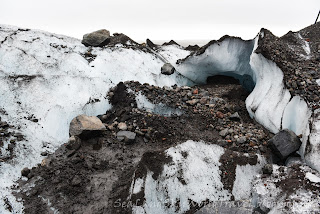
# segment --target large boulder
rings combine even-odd
[[[100,119],[94,116],[79,115],[72,120],[70,124],[69,133],[70,136],[77,136],[82,139],[86,139],[100,135],[106,129]]]
[[[129,131],[120,131],[117,133],[117,137],[119,140],[123,140],[125,143],[129,144],[134,142],[136,137],[136,133]]]
[[[174,73],[175,69],[170,63],[165,63],[161,68],[161,73],[165,75],[170,75]]]
[[[274,155],[278,157],[281,161],[285,161],[289,155],[297,151],[300,147],[302,143],[298,136],[292,131],[288,129],[284,129],[277,133],[274,137],[269,140],[268,145],[271,149],[272,150]]]
[[[87,34],[86,33],[83,37],[82,44],[86,45],[84,46],[89,46],[100,47],[105,45],[109,43],[110,41],[110,33],[108,30],[104,29]]]

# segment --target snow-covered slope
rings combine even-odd
[[[137,47],[125,47],[121,45],[108,48],[86,48],[79,40],[68,37],[35,30],[20,29],[16,27],[0,25],[0,109],[6,113],[0,115],[4,120],[15,126],[20,128],[21,133],[25,136],[26,140],[18,143],[15,149],[16,158],[9,162],[0,162],[0,187],[1,197],[10,197],[9,202],[13,203],[14,199],[10,195],[10,189],[8,189],[19,176],[22,168],[33,166],[41,161],[40,152],[45,151],[52,152],[68,139],[69,124],[72,118],[80,114],[95,115],[104,113],[110,106],[108,102],[107,95],[108,89],[121,81],[133,80],[160,86],[169,86],[175,84],[185,85],[188,81],[179,76],[167,76],[160,73],[163,63],[157,56]],[[170,60],[178,60],[174,57],[186,56],[189,52],[172,46]],[[3,201],[1,198],[0,203],[0,213],[5,213]],[[31,117],[38,119],[38,122],[27,120]],[[15,205],[15,211],[21,210],[21,206]]]

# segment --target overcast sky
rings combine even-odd
[[[145,0],[55,0],[48,1],[43,0],[1,0],[0,9],[0,24],[6,24],[49,31],[60,34],[81,38],[83,34],[105,28],[112,33],[119,32],[126,34],[135,40],[143,40],[147,38],[154,40],[162,40],[173,39],[177,40],[202,39],[217,39],[226,34],[237,36],[247,39],[252,39],[262,27],[269,29],[276,35],[280,36],[291,30],[296,31],[314,23],[320,7],[320,0],[214,0],[163,0],[159,1]]]

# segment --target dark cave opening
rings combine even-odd
[[[226,73],[223,74],[225,75],[219,75],[209,76],[206,81],[207,84],[210,85],[231,85],[229,84],[238,85],[242,85],[242,86],[248,93],[252,92],[255,86],[255,82],[253,80],[251,76],[247,75],[240,75],[230,72]]]

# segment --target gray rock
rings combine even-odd
[[[125,142],[126,143],[130,143],[134,142],[136,137],[136,133],[129,131],[119,131],[117,134],[117,139]]]
[[[94,116],[79,115],[72,120],[70,124],[69,131],[69,135],[72,136],[77,136],[82,139],[86,139],[94,137],[99,135],[106,129],[100,119]]]
[[[230,115],[229,119],[233,121],[241,121],[241,118],[239,114],[238,113],[238,112],[233,113],[235,114]]]
[[[219,132],[219,134],[220,136],[225,137],[228,133],[228,128],[225,129]]]
[[[194,99],[186,101],[186,103],[192,106],[197,105],[195,104],[199,103],[200,100],[198,99]]]
[[[86,33],[83,37],[82,44],[86,45],[84,46],[89,46],[100,47],[105,45],[109,43],[110,41],[110,32],[107,30],[103,29],[87,34]]]
[[[161,68],[161,73],[165,75],[170,75],[174,73],[175,69],[170,63],[165,63]]]
[[[299,138],[293,131],[286,129],[284,129],[276,134],[275,136],[268,141],[268,145],[276,156],[281,160],[283,161],[291,154],[297,151],[300,147],[302,143]]]
[[[247,140],[248,139],[244,136],[242,136],[238,138],[237,141],[238,144],[242,144],[246,142]]]

